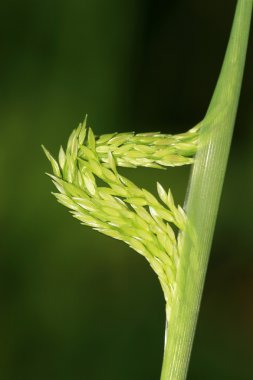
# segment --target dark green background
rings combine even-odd
[[[39,145],[43,142],[54,154],[86,113],[96,134],[127,130],[144,131],[181,132],[194,125],[204,116],[222,63],[233,15],[235,1],[215,0],[211,1],[119,0],[43,0],[0,0],[1,57],[0,62],[0,159],[1,187],[0,208],[1,230],[0,279],[0,378],[4,380],[82,380],[159,380],[163,348],[164,304],[158,281],[144,260],[122,243],[103,236],[80,225],[49,195],[53,188],[44,172],[50,169]],[[253,161],[253,40],[251,35],[249,51],[235,132],[217,225],[188,379],[253,380],[253,231],[252,227]],[[182,203],[189,173],[188,167],[165,171],[147,170],[128,170],[127,175],[154,191],[156,178],[166,187],[171,187],[177,201]]]

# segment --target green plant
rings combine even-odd
[[[246,52],[252,6],[252,0],[238,0],[234,22],[222,70],[212,99],[205,118],[196,127],[185,133],[176,135],[116,133],[95,137],[91,129],[87,127],[86,119],[70,136],[65,153],[61,146],[58,163],[44,147],[43,148],[52,165],[53,174],[49,174],[59,192],[54,194],[59,202],[69,208],[74,217],[102,233],[123,241],[147,259],[160,280],[166,303],[166,316],[167,320],[166,341],[161,380],[181,380],[186,378],[188,365],[212,239],[229,150],[238,102]],[[140,166],[159,168],[169,166],[176,166],[194,163],[185,210],[175,205],[170,189],[168,193],[158,182],[157,187],[159,199],[119,174],[117,166],[135,167]]]

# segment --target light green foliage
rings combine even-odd
[[[176,276],[180,255],[180,232],[185,229],[186,216],[182,208],[175,205],[171,191],[165,191],[161,184],[157,183],[158,199],[148,191],[137,186],[132,182],[118,173],[117,166],[144,166],[151,167],[174,166],[192,163],[192,156],[195,152],[199,127],[198,126],[186,133],[174,136],[155,133],[140,134],[128,133],[104,135],[98,138],[95,137],[91,129],[86,127],[86,118],[84,123],[71,133],[65,153],[61,146],[59,153],[59,164],[43,146],[44,151],[52,166],[53,174],[49,174],[59,193],[54,194],[59,202],[70,209],[74,217],[80,220],[82,224],[87,225],[104,234],[126,242],[132,248],[146,258],[159,278],[165,296],[167,317],[169,319],[171,305],[176,284]],[[102,186],[97,184],[98,179],[102,182]]]

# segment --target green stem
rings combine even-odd
[[[186,377],[199,309],[212,240],[229,152],[242,81],[249,31],[253,0],[238,0],[232,29],[224,61],[215,91],[206,115],[202,123],[199,141],[199,145],[191,177],[188,196],[186,204],[186,210],[188,217],[188,224],[182,240],[181,258],[178,271],[177,286],[173,302],[169,324],[166,334],[166,342],[161,380],[184,380]]]

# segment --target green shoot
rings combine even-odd
[[[167,331],[166,343],[161,380],[182,380],[186,378],[191,349],[194,336],[204,282],[221,193],[228,157],[239,98],[246,54],[253,0],[239,0],[237,6],[232,29],[223,65],[217,85],[206,115],[201,125],[198,148],[192,173],[186,205],[187,225],[183,237],[182,250],[180,264],[178,269],[177,288],[171,314],[171,319]]]

